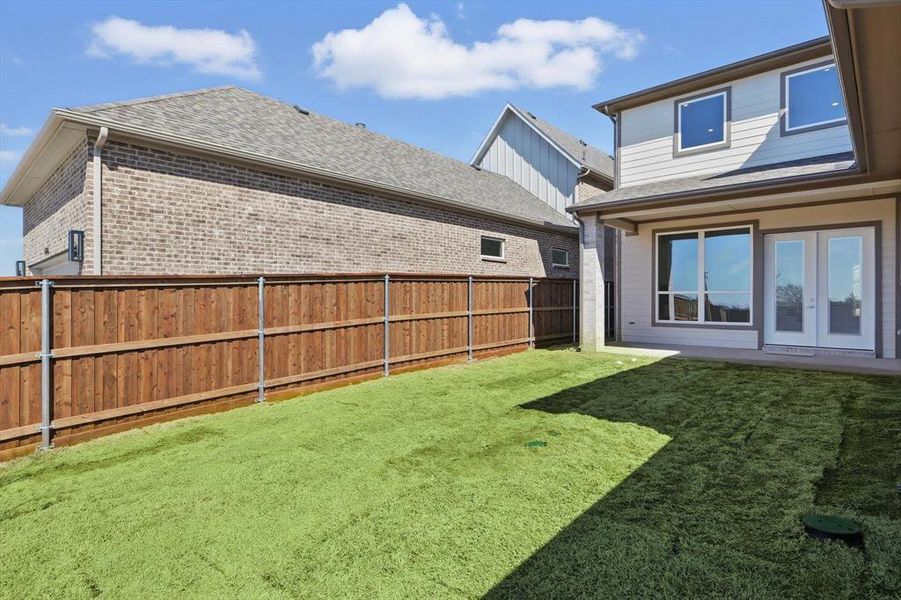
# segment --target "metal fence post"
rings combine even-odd
[[[389,361],[390,321],[390,310],[389,291],[390,275],[386,274],[384,277],[384,361],[383,374],[386,378],[389,374]]]
[[[528,301],[529,309],[529,346],[530,348],[534,347],[535,343],[533,315],[533,279],[531,276],[529,279]]]
[[[467,314],[468,320],[467,324],[468,330],[468,361],[473,361],[474,330],[474,321],[473,310],[474,306],[473,285],[473,277],[471,274],[468,278],[468,305]]]
[[[259,372],[258,395],[257,402],[265,402],[265,320],[264,297],[264,288],[265,280],[262,276],[257,279],[258,285],[258,368]]]
[[[40,448],[44,450],[52,448],[52,415],[51,360],[53,355],[51,348],[51,327],[52,323],[51,290],[52,282],[46,278],[38,282],[41,287],[42,306],[41,315],[42,320],[41,331],[41,351],[39,355],[41,362],[41,411],[42,419],[39,428],[41,432],[41,444]]]
[[[577,291],[577,280],[573,278],[572,293],[573,298],[572,303],[572,341],[574,345],[577,341],[577,308],[578,304]]]

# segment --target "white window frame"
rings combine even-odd
[[[506,256],[505,239],[486,235],[482,235],[480,238],[480,255],[482,260],[490,261],[505,262],[506,260]],[[481,254],[481,244],[483,240],[488,240],[500,242],[501,256],[494,256]]]
[[[551,252],[552,262],[552,267],[566,268],[570,268],[569,254],[569,250],[561,248],[552,248],[552,254]],[[554,261],[553,256],[554,251],[564,252],[566,259],[566,263],[558,263]]]
[[[683,325],[688,327],[702,325],[721,327],[736,327],[743,328],[754,327],[754,308],[755,304],[754,289],[755,266],[754,261],[754,224],[742,224],[728,226],[656,232],[653,247],[654,256],[653,293],[653,308],[654,322],[669,325]],[[749,286],[747,290],[712,290],[708,291],[704,289],[705,266],[704,243],[706,233],[712,231],[734,230],[748,229],[749,240],[750,270]],[[686,233],[698,233],[698,275],[697,290],[677,290],[659,291],[659,238],[663,236]],[[708,294],[749,294],[749,322],[706,321],[706,298]],[[693,294],[698,296],[698,319],[691,321],[674,319],[673,297],[679,294]],[[670,295],[670,319],[661,319],[659,313],[659,299],[660,295]]]
[[[727,88],[698,96],[676,101],[676,116],[677,122],[676,133],[677,137],[676,148],[676,154],[683,154],[717,148],[728,147],[730,142],[729,121],[729,114],[730,90]],[[683,134],[683,129],[681,115],[682,108],[690,104],[700,101],[706,100],[720,95],[723,99],[723,117],[722,121],[723,125],[723,135],[721,140],[701,145],[684,148],[682,144]]]
[[[785,99],[784,103],[785,119],[785,133],[795,133],[811,129],[815,129],[827,125],[844,123],[848,120],[846,115],[839,118],[800,125],[793,127],[791,126],[790,103],[790,96],[791,80],[796,77],[817,71],[830,69],[836,69],[836,65],[834,61],[828,64],[819,64],[803,70],[784,74]]]

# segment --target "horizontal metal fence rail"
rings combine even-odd
[[[466,361],[493,353],[524,350],[540,342],[575,342],[578,316],[577,284],[574,280],[454,275],[353,273],[311,275],[118,277],[0,278],[0,459],[58,443],[72,443],[107,433],[188,414],[214,411],[296,392],[453,361]]]

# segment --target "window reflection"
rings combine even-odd
[[[830,238],[828,244],[828,284],[829,306],[829,333],[848,334],[861,334],[862,262],[862,238],[859,236]]]
[[[746,293],[712,293],[706,295],[705,310],[705,321],[715,322],[750,323],[750,294]]]
[[[775,260],[776,330],[784,332],[803,332],[804,258],[804,240],[776,241],[775,248]]]
[[[725,141],[725,111],[726,93],[720,93],[715,96],[679,103],[679,124],[680,148],[684,150]]]

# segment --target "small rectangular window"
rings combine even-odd
[[[730,89],[716,92],[693,98],[676,101],[676,123],[675,132],[676,153],[725,147],[729,146],[729,111]]]
[[[481,255],[483,259],[487,259],[502,260],[504,257],[504,240],[502,239],[482,236],[481,241]]]
[[[569,267],[569,253],[566,249],[552,248],[552,266],[559,267]]]
[[[782,125],[783,135],[841,125],[846,122],[843,100],[834,62],[830,62],[801,70],[783,74],[783,121]]]

